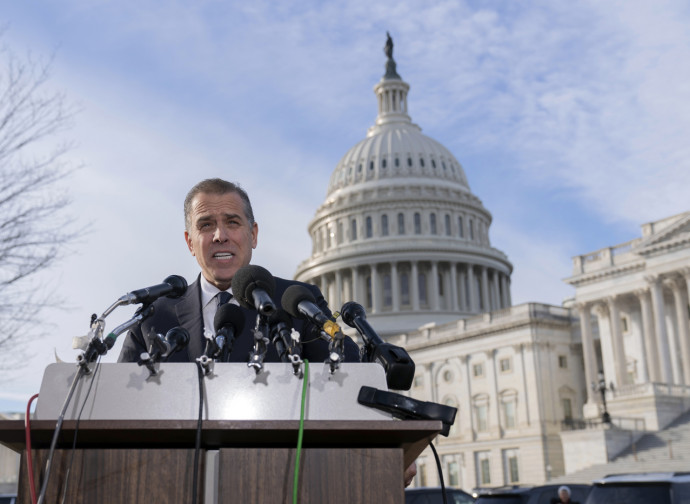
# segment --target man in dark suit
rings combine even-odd
[[[190,341],[187,347],[169,357],[168,362],[192,362],[204,353],[207,338],[214,335],[213,321],[221,292],[231,292],[232,277],[240,268],[250,263],[253,249],[257,246],[258,228],[248,196],[238,185],[219,179],[209,179],[201,182],[191,189],[184,202],[185,226],[185,242],[201,268],[201,274],[188,288],[185,294],[177,299],[161,298],[154,303],[154,314],[127,334],[118,362],[136,362],[149,347],[149,334],[164,334],[173,327],[183,327],[190,332]],[[328,343],[318,337],[319,331],[309,321],[293,320],[294,327],[302,337],[303,357],[313,362],[324,362],[328,355]],[[253,333],[257,312],[243,308],[245,319],[244,327],[240,335],[236,337],[229,360],[236,362],[247,362],[254,343]],[[321,310],[327,315],[332,315],[318,287],[276,277],[276,288],[273,299],[278,307],[284,292],[289,285],[300,284],[311,290]],[[358,348],[350,338],[345,339],[345,361],[359,362]],[[270,344],[265,361],[270,362],[280,361],[275,348]]]

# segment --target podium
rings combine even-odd
[[[168,398],[165,381],[184,380],[188,370],[196,370],[194,364],[171,364],[159,380],[141,384],[131,374],[139,376],[143,369],[126,364],[102,365],[103,374],[94,378],[98,394],[85,395],[86,382],[74,395],[85,405],[77,431],[76,409],[69,409],[55,451],[46,502],[60,502],[65,491],[65,503],[192,503],[193,473],[197,420],[180,411],[171,418],[151,418],[159,409],[155,405],[166,400],[177,405],[178,399]],[[403,471],[442,429],[441,421],[401,421],[351,402],[352,391],[362,385],[376,386],[378,378],[367,377],[367,372],[380,373],[378,364],[345,364],[333,375],[319,375],[318,368],[310,377],[298,486],[298,501],[304,503],[404,503]],[[226,369],[216,368],[215,384],[205,390],[207,404],[201,427],[201,450],[198,471],[197,503],[247,502],[252,503],[291,503],[299,419],[295,419],[291,410],[263,415],[269,418],[247,418],[247,411],[231,414],[227,402],[241,401],[239,390],[252,393],[265,402],[275,382],[285,381],[286,389],[276,385],[279,395],[289,397],[291,388],[302,384],[298,378],[286,380],[285,365],[276,363],[259,381],[250,375],[249,382],[229,379],[235,372],[247,377],[245,365],[225,364]],[[32,441],[35,480],[40,482],[56,423],[51,406],[53,389],[62,387],[63,380],[55,377],[70,371],[61,364],[59,369],[47,370],[32,426]],[[0,442],[22,453],[18,502],[30,503],[23,424],[20,420],[0,422]],[[142,420],[135,410],[126,414],[127,405],[137,401],[135,396],[153,404]],[[103,418],[98,415],[109,410],[97,398],[119,405],[122,413],[116,418]],[[108,388],[123,381],[130,385],[116,397],[107,393]],[[176,393],[187,402],[195,387]],[[69,472],[70,459],[76,431],[76,447]],[[224,418],[215,418],[221,411]]]

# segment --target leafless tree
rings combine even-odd
[[[79,233],[66,211],[70,201],[62,183],[73,169],[64,156],[70,148],[69,144],[58,141],[61,133],[70,126],[75,111],[62,93],[50,90],[48,85],[51,61],[35,61],[30,54],[22,58],[5,46],[0,48],[0,369],[7,364],[10,350],[20,350],[20,338],[33,334],[38,326],[41,310],[47,306],[49,297],[37,284],[37,275],[50,267],[60,258],[66,247]],[[0,30],[0,41],[5,35]]]

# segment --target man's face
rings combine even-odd
[[[192,255],[196,257],[205,278],[212,284],[221,290],[230,288],[232,278],[238,269],[249,264],[253,249],[257,244],[258,227],[256,223],[250,224],[244,212],[244,204],[237,193],[218,194],[198,193],[192,201],[190,216],[190,229],[185,231],[185,239]]]
[[[559,492],[560,500],[563,502],[569,502],[570,498],[568,493],[564,490],[562,490]]]

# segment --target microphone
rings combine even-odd
[[[152,328],[149,334],[151,340],[151,344],[148,353],[142,354],[142,362],[144,363],[148,361],[152,363],[164,361],[174,353],[180,351],[189,343],[190,335],[188,331],[182,327],[174,327],[167,332],[165,336],[159,334]]]
[[[366,319],[366,312],[360,304],[353,302],[347,302],[342,307],[340,312],[344,322],[351,327],[356,329],[365,342],[365,357],[368,362],[377,362],[382,365],[385,371],[388,388],[396,390],[409,390],[413,381],[415,369],[415,364],[405,349],[385,342],[381,339]]]
[[[217,348],[214,357],[220,356],[220,362],[227,362],[235,340],[236,336],[242,332],[245,320],[243,310],[238,306],[231,303],[226,303],[219,307],[214,317],[215,341]]]
[[[248,265],[239,269],[234,275],[232,279],[232,293],[242,307],[249,309],[255,309],[262,315],[270,315],[276,308],[271,296],[275,293],[275,281],[272,275],[265,268],[254,265]]]
[[[331,374],[334,373],[344,359],[344,347],[345,337],[338,324],[325,315],[321,309],[316,305],[316,299],[306,286],[295,284],[287,288],[284,293],[281,302],[283,309],[296,318],[307,319],[312,322],[318,332],[318,336],[326,340],[330,336],[328,348],[329,354],[327,361],[330,366]]]
[[[178,326],[171,329],[165,334],[165,340],[167,344],[168,350],[162,357],[167,359],[171,355],[181,350],[188,345],[190,339],[190,335],[187,329]]]
[[[336,333],[340,332],[340,327],[327,316],[323,312],[316,304],[316,299],[308,288],[302,285],[291,285],[285,291],[281,300],[281,304],[284,310],[290,314],[294,318],[309,320],[333,338]]]
[[[292,320],[288,313],[282,309],[278,309],[273,312],[269,318],[270,336],[271,341],[275,347],[280,358],[281,362],[290,362],[289,354],[300,353],[300,348],[295,352],[296,343],[292,336]]]
[[[166,296],[172,298],[178,298],[186,292],[187,288],[187,282],[182,276],[172,275],[166,278],[163,283],[148,287],[136,290],[126,294],[119,299],[120,304],[129,304],[138,303],[149,304],[161,297]]]

